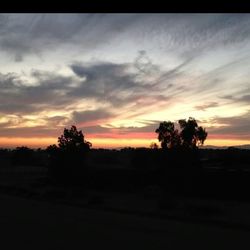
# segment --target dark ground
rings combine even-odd
[[[160,163],[166,169],[169,165],[159,161],[155,162],[155,155],[145,154],[144,150],[135,151],[133,150],[115,151],[100,150],[94,151],[88,156],[89,176],[87,186],[64,185],[49,181],[45,154],[41,151],[33,159],[25,156],[22,162],[11,161],[11,157],[5,151],[0,158],[0,216],[1,240],[6,249],[15,249],[19,247],[23,249],[71,249],[79,248],[96,249],[101,247],[119,249],[179,249],[184,247],[202,249],[211,249],[215,248],[226,249],[249,249],[250,243],[250,176],[249,151],[230,150],[228,151],[204,150],[200,157],[199,172],[193,178],[190,171],[183,168],[168,172],[161,176],[161,172],[153,171]],[[166,192],[166,188],[171,188],[174,192]],[[195,188],[188,191],[190,185]],[[168,186],[161,185],[166,182]]]
[[[215,226],[161,219],[155,219],[132,215],[128,215],[111,212],[106,212],[48,203],[48,202],[34,201],[16,197],[1,195],[0,198],[1,204],[0,209],[1,241],[2,249],[14,249],[18,248],[25,249],[97,249],[101,248],[116,249],[181,249],[185,248],[206,249],[249,249],[250,245],[249,238],[249,231],[224,228]]]

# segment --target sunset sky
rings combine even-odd
[[[250,14],[0,14],[0,147],[14,147],[22,145],[32,147],[44,147],[57,142],[57,137],[61,135],[64,128],[74,124],[83,131],[86,140],[91,141],[94,147],[103,147],[108,148],[130,146],[134,147],[149,146],[151,142],[157,142],[157,135],[155,131],[161,121],[196,118],[199,124],[207,129],[208,135],[205,145],[227,146],[231,145],[250,144]]]

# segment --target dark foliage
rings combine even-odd
[[[76,127],[73,126],[69,129],[64,128],[64,132],[58,139],[58,145],[50,145],[46,150],[49,156],[49,173],[53,180],[65,183],[74,183],[78,184],[84,182],[83,178],[86,176],[86,155],[90,148],[92,143],[85,141],[82,131],[78,131]]]
[[[158,134],[158,139],[161,143],[161,147],[164,149],[190,148],[193,149],[197,147],[197,145],[203,145],[203,144],[206,139],[207,135],[207,133],[203,127],[199,127],[195,119],[190,117],[187,121],[184,119],[179,120],[178,123],[180,127],[181,130],[176,129],[174,123],[170,121],[165,121],[160,123],[159,128],[157,128],[155,132]]]

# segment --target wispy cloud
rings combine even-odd
[[[204,111],[209,108],[218,107],[218,103],[216,102],[211,102],[209,103],[204,104],[202,105],[198,105],[194,107],[198,110],[203,110]]]
[[[18,135],[27,137],[38,136],[55,136],[64,127],[76,123],[87,133],[104,137],[129,136],[137,136],[141,138],[143,133],[149,137],[153,135],[156,126],[161,121],[180,117],[187,118],[191,115],[200,120],[207,119],[215,124],[224,123],[222,127],[209,127],[209,133],[214,136],[248,137],[249,113],[242,114],[250,108],[249,70],[250,56],[250,14],[244,14],[42,14],[1,14],[0,19],[0,53],[2,57],[0,77],[0,120],[1,136],[14,137]],[[234,116],[230,111],[234,108]]]
[[[239,139],[248,140],[250,139],[250,128],[249,123],[250,125],[250,112],[248,112],[243,115],[239,116],[227,117],[218,117],[213,119],[214,124],[223,124],[221,125],[222,126],[209,128],[208,130],[212,136],[224,138],[223,137],[230,139],[231,138],[235,138]]]

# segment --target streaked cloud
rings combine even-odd
[[[202,104],[204,105],[199,105],[195,106],[196,109],[205,111],[206,109],[216,107],[218,106],[218,103],[216,102],[209,102],[211,103]]]
[[[176,120],[192,116],[207,125],[211,138],[246,138],[250,141],[248,125],[250,105],[249,71],[250,55],[250,14],[244,14],[0,14],[0,55],[2,59],[0,63],[0,125],[2,138],[27,137],[57,137],[65,127],[75,124],[94,140],[113,138],[128,140],[146,138],[150,140],[156,138],[154,131],[161,120]]]

